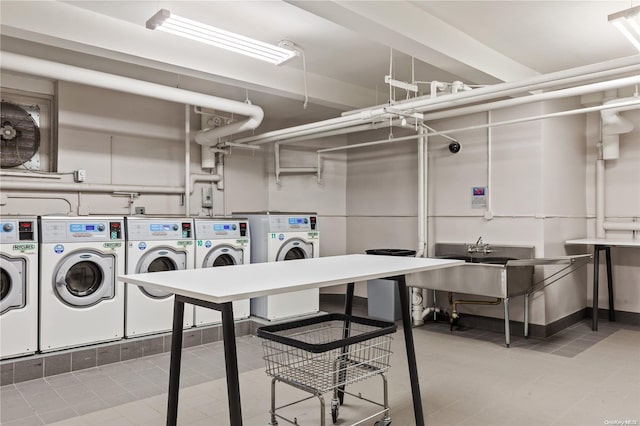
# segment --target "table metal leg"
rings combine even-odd
[[[411,385],[416,426],[425,426],[424,417],[416,363],[415,349],[412,332],[412,325],[409,313],[409,305],[405,275],[397,277],[397,283],[399,291],[400,301],[400,309],[402,314],[402,318],[405,341],[409,371]]]
[[[242,426],[242,419],[240,395],[239,380],[235,334],[235,327],[233,315],[232,302],[223,303],[222,316],[223,338],[224,346],[226,375],[227,381],[227,389],[230,419],[230,426]]]
[[[181,363],[182,341],[183,336],[182,332],[184,319],[184,302],[180,300],[177,296],[174,300],[174,306],[172,336],[170,362],[170,371],[168,395],[167,422],[167,426],[176,426],[177,422],[177,418],[180,376]]]
[[[605,248],[607,274],[608,288],[609,314],[609,320],[613,322],[615,321],[614,296],[612,271],[611,250],[610,246]]]
[[[347,283],[347,292],[345,300],[345,306],[344,310],[346,315],[352,315],[353,305],[354,287],[354,283]],[[344,395],[345,385],[339,385],[337,393],[340,405],[342,405],[344,401]],[[343,331],[343,339],[349,338],[349,322],[345,320]],[[340,372],[338,377],[338,381],[340,382],[344,381],[345,377],[344,378],[345,373],[341,362],[340,368]],[[343,357],[347,351],[348,347],[343,347],[341,352]]]
[[[600,247],[595,245],[594,250],[594,259],[593,257],[594,264],[593,291],[592,314],[592,331],[598,331],[598,298],[599,276],[599,257]]]

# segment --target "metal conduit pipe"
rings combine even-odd
[[[54,62],[30,57],[14,53],[2,51],[0,55],[0,65],[3,70],[17,72],[59,80],[72,82],[159,99],[185,104],[194,105],[248,117],[248,119],[234,124],[229,127],[225,126],[213,129],[208,134],[199,134],[200,144],[216,144],[219,138],[244,130],[254,129],[261,123],[264,116],[263,110],[258,106],[205,94],[102,72]]]
[[[611,231],[640,231],[640,222],[609,222],[605,221],[602,226],[604,230]]]
[[[428,133],[428,136],[437,136],[492,127],[495,127],[532,121],[543,119],[580,114],[612,108],[625,107],[635,105],[640,109],[640,99],[636,100],[614,105],[600,105],[596,106],[545,114],[536,116],[527,117],[499,122],[469,126],[460,128]],[[363,147],[391,143],[404,141],[418,138],[418,135],[367,142],[323,149],[316,151],[320,153],[343,150]]]
[[[314,139],[334,136],[370,130],[376,130],[382,128],[386,128],[390,125],[388,121],[384,120],[379,122],[368,124],[359,125],[323,132],[287,139],[284,141],[280,142],[281,145]],[[400,119],[393,119],[390,126],[398,127],[402,127]]]
[[[78,192],[101,193],[126,192],[131,193],[157,194],[172,195],[184,195],[185,191],[185,187],[165,186],[127,185],[109,184],[98,184],[82,183],[60,182],[31,182],[11,181],[3,180],[0,185],[0,189],[5,190],[22,190],[27,191],[58,192]],[[189,192],[193,193],[193,187],[195,182],[218,182],[223,178],[219,175],[191,175]]]
[[[123,192],[143,193],[152,194],[175,194],[180,195],[184,194],[184,187],[150,186],[102,184],[54,182],[23,182],[3,181],[0,186],[2,190],[14,190],[37,191],[51,192],[55,191],[64,192],[85,192],[100,193]]]
[[[403,111],[410,110],[423,112],[438,109],[448,108],[463,104],[479,102],[485,100],[509,95],[539,88],[532,84],[526,86],[521,82],[505,83],[450,95],[446,95],[433,99],[416,98],[393,106]],[[368,120],[372,118],[389,116],[385,109],[388,105],[373,107],[353,113],[353,114],[313,123],[277,130],[259,135],[233,140],[236,142],[258,144],[284,140],[290,138],[312,134],[318,132],[348,127],[354,125],[359,120]],[[627,58],[617,63],[630,67],[625,71],[640,70],[640,55]],[[560,72],[538,77],[543,84],[565,75],[574,76],[571,70]],[[603,87],[607,87],[607,82],[603,82]],[[529,99],[529,95],[521,99]],[[595,87],[592,91],[599,91]]]
[[[617,88],[629,86],[640,83],[640,75],[596,83],[548,92],[500,101],[454,109],[445,111],[427,114],[424,115],[424,120],[435,120],[445,118],[482,112],[547,100],[557,99],[597,92]]]
[[[233,141],[236,143],[243,143],[260,144],[278,141],[299,136],[302,136],[322,131],[326,131],[348,127],[357,125],[364,121],[370,120],[374,118],[380,118],[390,115],[381,110],[375,113],[372,111],[364,111],[357,115],[346,117],[339,117],[318,122],[267,132],[260,135],[236,139]]]
[[[185,121],[184,123],[185,127],[184,143],[185,155],[184,159],[185,165],[185,176],[184,197],[185,215],[188,216],[190,215],[190,192],[191,194],[190,188],[193,188],[193,185],[188,187],[187,185],[190,180],[190,164],[191,160],[190,153],[190,106],[187,104],[184,105]]]
[[[439,104],[447,103],[446,107],[467,103],[473,103],[500,97],[508,96],[520,93],[579,83],[586,81],[640,71],[640,55],[628,57],[542,75],[514,82],[506,82],[480,88],[467,92],[433,98],[429,95],[400,101],[392,106],[401,107],[410,102],[425,100],[432,100],[431,104],[437,109],[445,107]],[[381,105],[344,112],[343,116],[356,114],[374,108],[382,108],[388,104]]]

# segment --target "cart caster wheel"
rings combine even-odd
[[[344,401],[344,394],[343,392],[339,392],[338,395],[339,401],[339,405],[343,405]]]
[[[387,426],[391,425],[391,421],[390,420],[386,420],[382,419],[384,420],[380,420],[374,423],[374,426]]]
[[[331,412],[332,420],[333,424],[336,424],[338,419],[339,411],[339,407],[340,405],[337,399],[333,399],[331,405]]]

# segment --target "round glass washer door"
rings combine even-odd
[[[136,273],[160,272],[165,271],[181,270],[186,269],[186,260],[187,256],[185,252],[177,251],[167,247],[160,247],[151,250],[142,257],[136,269]],[[143,287],[139,287],[142,292],[149,297],[156,299],[164,299],[173,295],[173,293],[155,289]]]
[[[10,257],[2,255],[0,259],[0,315],[13,309],[22,309],[26,304],[26,276],[25,272],[26,262],[24,259]]]
[[[203,262],[202,267],[204,268],[224,266],[237,265],[243,264],[244,253],[242,249],[238,249],[228,245],[222,245],[216,247],[209,251]]]
[[[308,243],[298,238],[294,238],[285,242],[281,247],[276,258],[276,261],[282,261],[302,259],[311,258],[313,257],[313,248],[311,243]]]
[[[79,251],[69,254],[59,264],[54,275],[54,293],[66,304],[76,307],[86,307],[91,306],[105,299],[112,299],[115,295],[115,256],[87,251]]]

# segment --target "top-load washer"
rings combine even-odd
[[[127,254],[126,273],[131,274],[188,269],[193,268],[194,260],[193,218],[184,218],[126,217]],[[174,294],[159,290],[146,288],[131,284],[125,284],[126,297],[125,338],[169,331],[172,327]],[[193,323],[193,305],[185,304],[184,327],[191,327]]]
[[[40,348],[43,352],[101,342],[122,339],[124,325],[124,308],[123,285],[115,279],[124,273],[124,222],[122,217],[89,217],[45,216],[40,219],[40,315],[39,328]]]
[[[196,244],[195,251],[195,268],[203,268],[229,266],[246,264],[250,264],[250,231],[247,219],[223,217],[219,218],[194,218]],[[199,326],[221,322],[221,315],[219,311],[196,306],[194,313],[194,325]],[[233,301],[234,320],[250,317],[250,300]],[[212,285],[232,285],[234,283],[212,283]]]
[[[319,233],[316,213],[292,213],[263,211],[265,212],[244,212],[234,213],[235,217],[247,217],[251,231],[251,263],[255,263],[292,260],[319,257]],[[251,314],[269,320],[275,320],[318,312],[319,308],[319,289],[311,289],[277,295],[260,297],[251,299]]]
[[[1,279],[0,302],[0,359],[31,354],[37,352],[38,308],[38,270],[37,217],[11,217],[5,216],[0,219],[0,269]]]

